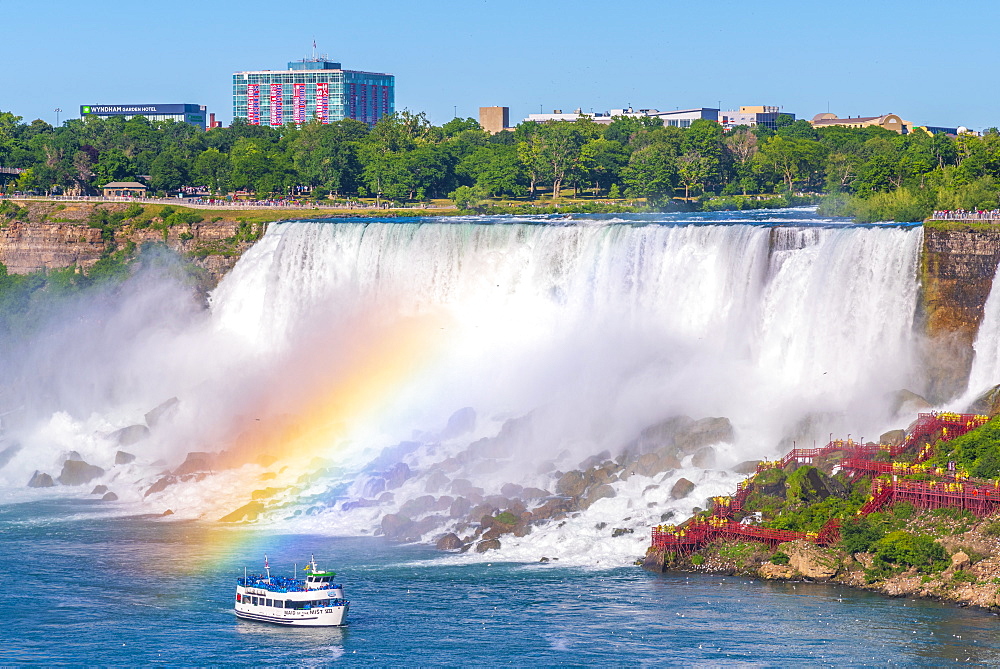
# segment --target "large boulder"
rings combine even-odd
[[[612,498],[616,496],[615,490],[610,485],[602,484],[589,489],[580,504],[581,510],[588,508],[599,499]]]
[[[588,483],[582,472],[576,471],[571,471],[564,474],[558,481],[556,487],[557,494],[569,497],[579,497],[586,489]]]
[[[688,454],[696,453],[702,447],[722,442],[731,443],[735,440],[735,432],[729,420],[724,417],[707,417],[697,421],[678,432],[675,439],[678,449],[682,452]]]
[[[375,497],[385,491],[386,487],[386,480],[379,476],[370,478],[364,483],[362,490],[362,497]]]
[[[682,477],[675,482],[671,489],[670,494],[671,499],[677,500],[682,499],[691,494],[695,488],[695,484],[689,480]]]
[[[205,452],[189,452],[184,462],[172,472],[176,476],[183,476],[198,472],[212,471],[214,459],[213,454]]]
[[[171,475],[167,475],[162,477],[152,484],[148,490],[144,493],[144,497],[161,492],[178,481],[179,479]]]
[[[988,389],[978,396],[969,406],[965,411],[968,413],[987,415],[992,417],[1000,412],[1000,385],[996,385]]]
[[[412,518],[418,516],[422,516],[434,508],[436,499],[430,495],[424,495],[407,501],[399,508],[399,514],[406,517]]]
[[[123,451],[116,451],[115,460],[115,464],[120,465],[129,464],[135,461],[136,456],[130,453]]]
[[[492,550],[497,550],[501,548],[501,542],[497,539],[490,539],[488,540],[481,541],[476,545],[475,549],[477,553],[483,553]]]
[[[219,519],[219,522],[233,523],[242,522],[250,522],[256,520],[259,515],[264,511],[264,504],[259,501],[253,501],[228,514]]]
[[[675,416],[643,429],[636,441],[635,448],[641,454],[675,446],[677,434],[693,425],[695,421],[687,416]]]
[[[831,549],[824,549],[804,540],[797,540],[779,545],[778,550],[786,554],[789,559],[788,566],[803,577],[811,580],[825,581],[836,576],[840,568],[841,561],[836,552]]]
[[[897,392],[893,398],[892,409],[893,413],[897,414],[914,415],[918,413],[932,408],[933,406],[928,400],[921,396],[908,390],[902,389]]]
[[[105,470],[101,468],[87,463],[81,460],[68,460],[63,463],[63,468],[58,480],[60,484],[69,486],[85,484],[105,474]]]
[[[109,491],[102,496],[101,501],[116,501],[120,498],[113,492]]]
[[[760,464],[761,460],[749,460],[740,463],[732,467],[732,471],[738,474],[751,475],[756,473],[757,466]]]
[[[699,468],[706,469],[714,467],[716,463],[716,454],[715,449],[710,446],[704,446],[695,452],[692,458],[692,465]]]
[[[147,426],[151,428],[155,427],[158,423],[171,418],[175,415],[179,407],[179,401],[176,397],[172,397],[162,403],[144,415],[144,419]]]
[[[884,433],[879,437],[879,443],[883,444],[887,444],[894,447],[902,444],[906,436],[905,430],[901,429],[894,429],[896,430],[891,430]]]
[[[436,544],[436,548],[439,550],[457,550],[462,548],[464,544],[460,538],[455,533],[448,533],[439,539]]]
[[[135,424],[112,432],[109,438],[116,442],[118,445],[127,447],[139,443],[148,437],[150,433],[149,429],[146,425],[140,424]]]
[[[475,410],[471,407],[465,407],[455,412],[449,419],[445,428],[440,435],[440,439],[445,440],[460,436],[469,432],[475,429],[477,416]]]
[[[387,471],[383,475],[386,482],[386,489],[391,490],[400,487],[404,482],[410,478],[412,474],[410,468],[404,462],[397,463]]]
[[[423,488],[428,492],[435,493],[443,490],[449,485],[449,479],[446,474],[439,470],[436,470],[428,476]]]
[[[49,474],[39,471],[35,471],[28,483],[28,487],[35,488],[52,487],[56,485],[55,481],[53,479]]]
[[[457,497],[451,504],[449,508],[449,516],[452,518],[459,518],[468,514],[472,507],[472,503],[467,499],[463,497]]]
[[[406,538],[412,528],[413,524],[412,520],[399,514],[388,514],[382,518],[381,527],[384,536],[392,540],[398,540]]]

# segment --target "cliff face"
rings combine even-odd
[[[105,254],[125,249],[134,244],[136,248],[147,242],[160,242],[177,252],[190,258],[193,263],[206,270],[208,283],[213,286],[235,263],[263,228],[254,226],[250,229],[257,234],[247,235],[248,226],[235,218],[240,212],[225,212],[225,216],[211,222],[185,223],[165,227],[125,223],[110,234],[90,225],[89,220],[97,207],[109,212],[123,212],[127,205],[122,203],[106,203],[98,205],[86,203],[21,202],[26,212],[18,218],[0,218],[0,260],[11,274],[22,274],[44,269],[56,269],[75,265],[86,270]]]
[[[973,345],[992,286],[995,272],[1000,261],[1000,225],[939,223],[925,225],[922,261],[922,308],[917,315],[926,334],[924,365],[931,380],[929,393],[931,401],[942,401],[964,390],[973,358]]]

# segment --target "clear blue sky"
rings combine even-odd
[[[312,41],[346,68],[388,72],[396,76],[396,108],[423,111],[438,125],[457,115],[477,117],[479,106],[510,106],[512,123],[540,109],[600,111],[627,106],[664,109],[762,104],[777,105],[805,119],[828,109],[841,116],[896,113],[917,124],[981,128],[1000,125],[998,46],[1000,3],[985,0],[917,3],[892,0],[818,2],[778,0],[763,3],[746,0],[624,2],[584,0],[451,0],[342,2],[338,1],[120,0],[0,0],[0,110],[55,123],[54,108],[62,108],[61,120],[78,116],[80,104],[189,102],[204,104],[227,124],[231,116],[231,73],[242,70],[283,69],[288,61],[309,55]]]

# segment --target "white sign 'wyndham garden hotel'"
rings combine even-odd
[[[239,72],[233,74],[233,118],[245,118],[252,125],[282,126],[288,123],[302,124],[315,118],[325,123],[351,118],[372,125],[381,118],[394,113],[394,75],[341,69],[341,63],[331,62],[325,57],[316,57],[288,63],[288,70],[274,70]]]

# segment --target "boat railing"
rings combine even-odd
[[[330,583],[321,588],[309,588],[305,581],[298,579],[260,575],[249,575],[245,577],[238,578],[238,585],[245,587],[251,587],[263,589],[272,592],[284,593],[293,592],[307,592],[323,590],[342,589],[342,585]]]

